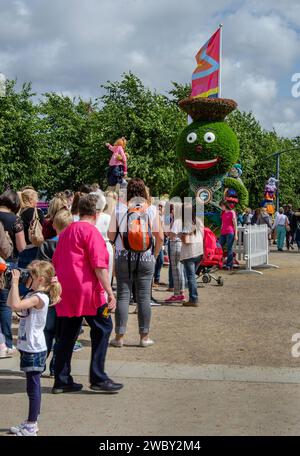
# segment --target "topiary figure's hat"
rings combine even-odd
[[[237,108],[237,104],[234,100],[230,99],[216,98],[194,98],[190,97],[179,101],[179,105],[181,109],[187,113],[194,121],[223,121],[228,114],[233,111]]]

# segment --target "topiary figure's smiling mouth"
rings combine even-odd
[[[194,169],[206,169],[214,167],[216,164],[220,162],[220,158],[218,156],[217,158],[210,160],[201,161],[197,161],[185,159],[185,163],[187,167]]]

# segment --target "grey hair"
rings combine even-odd
[[[106,200],[104,193],[100,190],[96,190],[98,191],[92,192],[89,194],[92,195],[96,197],[97,199],[96,206],[96,210],[102,212],[104,209],[107,203]]]

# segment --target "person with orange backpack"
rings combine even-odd
[[[124,342],[124,336],[126,332],[132,286],[135,285],[137,306],[138,306],[138,318],[140,341],[140,347],[152,346],[154,342],[149,337],[151,314],[151,307],[150,303],[152,283],[156,258],[163,244],[163,233],[158,212],[155,207],[151,205],[143,180],[137,178],[129,180],[126,200],[117,203],[110,225],[108,236],[111,241],[115,243],[115,271],[117,283],[117,295],[115,337],[110,344],[115,347],[122,347]]]

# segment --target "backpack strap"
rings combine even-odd
[[[121,220],[120,225],[117,219],[117,218],[116,216],[117,229],[115,237],[113,241],[112,240],[113,244],[115,244],[117,239],[119,235],[122,237],[121,234],[120,230],[120,226],[124,220],[128,213],[128,208],[126,212],[124,215]]]

